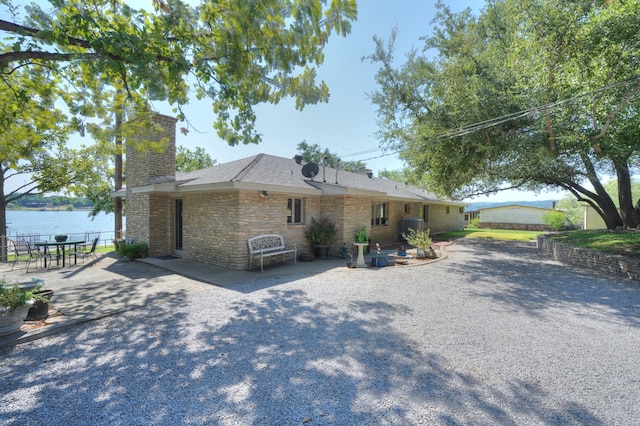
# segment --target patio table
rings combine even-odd
[[[38,242],[33,244],[37,247],[42,247],[46,250],[52,247],[56,246],[56,261],[59,266],[60,257],[62,257],[62,267],[65,267],[66,251],[67,246],[74,246],[74,265],[77,264],[77,246],[86,244],[86,241],[82,240],[68,240],[66,241]],[[47,268],[47,259],[45,256],[44,261],[44,267]]]

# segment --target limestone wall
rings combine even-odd
[[[567,264],[600,272],[607,274],[619,276],[636,280],[640,280],[640,259],[617,255],[611,255],[592,250],[575,247],[568,244],[557,242],[544,235],[537,236],[538,250],[543,253],[550,256],[557,261]]]

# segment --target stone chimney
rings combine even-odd
[[[172,209],[171,200],[167,194],[149,193],[134,193],[134,189],[156,183],[175,181],[176,149],[176,119],[167,115],[155,114],[152,118],[154,128],[126,140],[126,239],[149,244],[149,256],[163,255],[172,253],[171,238],[171,226],[166,222],[170,220]]]

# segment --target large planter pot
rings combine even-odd
[[[386,256],[377,256],[379,257],[374,256],[371,260],[371,265],[374,267],[384,267],[388,266],[388,260]]]
[[[19,331],[30,308],[30,305],[28,305],[23,307],[15,309],[14,311],[10,311],[8,308],[0,307],[0,336],[8,335]]]
[[[328,257],[329,247],[328,245],[314,245],[313,248],[313,252],[314,256],[322,259]]]
[[[53,296],[54,292],[53,290],[41,290],[33,293],[34,295],[38,295],[44,298],[45,300],[36,300],[29,310],[27,315],[26,320],[40,320],[48,318],[49,304],[50,298]]]

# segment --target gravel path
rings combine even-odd
[[[333,271],[314,276],[270,279],[239,285],[231,289],[216,288],[185,299],[168,301],[83,325],[69,331],[0,352],[0,423],[7,425],[129,425],[168,424],[267,425],[375,425],[543,424],[618,425],[640,424],[640,283],[577,271],[540,257],[532,244],[496,243],[465,240],[447,248],[449,258],[426,266]]]

